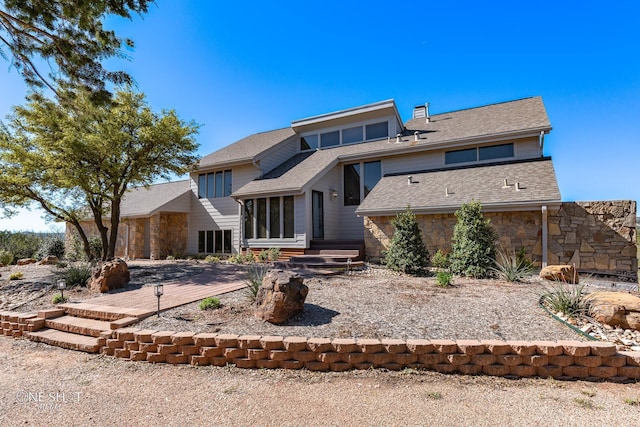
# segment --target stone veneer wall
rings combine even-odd
[[[165,259],[168,255],[177,256],[186,255],[188,228],[188,213],[164,213],[164,212],[152,216],[150,219],[150,246],[152,258],[157,259]]]
[[[159,363],[225,366],[230,363],[240,368],[263,368],[306,369],[316,371],[344,371],[352,369],[382,368],[396,370],[408,368],[432,370],[439,372],[478,375],[530,377],[620,381],[640,379],[640,352],[617,351],[616,344],[605,342],[549,341],[452,340],[396,339],[341,339],[201,333],[148,330],[129,327],[105,332],[98,339],[100,353],[131,360]],[[0,331],[6,336],[17,338],[44,327],[45,319],[52,313],[24,314],[12,312],[0,312]]]
[[[575,263],[578,269],[611,274],[623,274],[633,278],[637,276],[638,267],[635,225],[636,201],[610,201],[606,202],[567,202],[548,212],[548,264]],[[524,248],[529,259],[536,265],[540,266],[542,261],[542,211],[524,211],[520,212],[485,212],[485,218],[489,219],[498,236],[498,246],[507,249],[519,250]],[[453,214],[436,214],[432,215],[415,215],[422,233],[424,242],[431,255],[439,249],[449,253],[456,219]],[[391,224],[392,216],[373,216],[364,218],[366,258],[374,263],[380,261],[383,253],[389,246],[394,229]]]

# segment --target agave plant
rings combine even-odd
[[[533,273],[533,269],[530,263],[524,257],[519,257],[514,253],[508,253],[500,249],[497,254],[497,259],[494,260],[495,266],[490,269],[498,278],[511,282],[519,282]]]

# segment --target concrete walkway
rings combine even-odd
[[[163,282],[163,294],[160,300],[160,307],[161,311],[197,301],[205,298],[230,292],[246,287],[243,271],[234,266],[220,265],[208,265],[203,272],[189,277]],[[62,304],[57,307],[61,308],[89,310],[111,313],[120,317],[129,316],[141,319],[156,313],[157,307],[157,298],[154,294],[154,286],[146,285],[139,288],[119,290],[81,302]]]

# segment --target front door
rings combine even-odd
[[[324,239],[324,224],[323,201],[323,192],[317,191],[312,191],[312,208],[313,238],[316,239]]]

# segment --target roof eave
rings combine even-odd
[[[537,210],[543,206],[552,207],[556,207],[561,205],[561,200],[555,199],[520,202],[506,202],[482,203],[482,208],[483,212],[505,212],[526,211]],[[440,214],[453,213],[461,207],[463,203],[432,207],[426,206],[409,206],[412,212],[416,214]],[[405,211],[408,206],[391,208],[356,210],[356,215],[361,216],[389,216]]]

